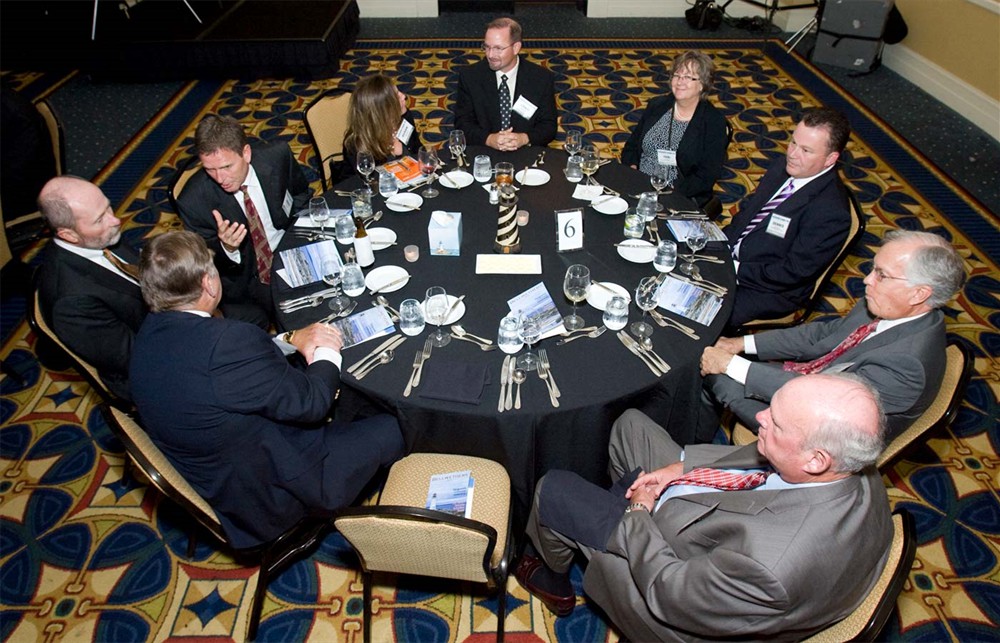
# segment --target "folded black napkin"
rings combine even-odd
[[[489,381],[489,372],[486,364],[474,364],[448,357],[433,356],[425,364],[419,389],[421,397],[476,405],[479,404],[484,390]]]

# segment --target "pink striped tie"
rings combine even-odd
[[[751,489],[764,484],[771,470],[763,470],[736,472],[709,468],[695,468],[670,482],[666,486],[685,485],[690,485],[710,487],[725,491],[730,491]]]
[[[749,234],[770,214],[794,192],[793,181],[789,179],[784,188],[769,200],[753,218],[741,233],[733,246],[732,254],[735,261],[739,259],[737,249],[744,238]]]
[[[803,374],[813,374],[821,371],[846,352],[860,343],[875,330],[880,319],[877,318],[871,322],[858,327],[830,352],[812,361],[801,363],[790,361],[784,363],[783,370]]]

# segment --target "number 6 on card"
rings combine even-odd
[[[571,209],[569,210],[559,210],[555,211],[556,216],[557,234],[557,252],[564,252],[583,249],[583,209]]]

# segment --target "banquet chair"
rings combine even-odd
[[[65,166],[65,137],[62,123],[49,102],[45,100],[39,100],[33,104],[44,121],[50,140],[54,162],[54,176],[62,176]],[[10,239],[10,247],[15,248],[21,248],[39,236],[41,213],[37,210],[2,222]]]
[[[174,212],[179,214],[179,210],[177,200],[187,182],[201,169],[199,156],[192,156],[181,164],[169,183],[167,191],[169,200]]]
[[[883,640],[878,636],[896,607],[897,598],[911,570],[915,556],[916,542],[914,520],[910,513],[901,507],[892,514],[893,534],[886,563],[874,586],[859,606],[843,619],[806,639],[806,643],[839,643],[847,641],[868,641]]]
[[[334,525],[358,553],[362,570],[364,607],[364,642],[371,641],[371,597],[373,572],[383,572],[429,576],[482,583],[498,592],[497,641],[503,641],[506,606],[508,569],[512,552],[510,482],[505,470],[499,463],[476,457],[446,454],[416,453],[406,457],[393,464],[376,505],[347,508],[338,513]],[[471,519],[439,511],[425,508],[431,475],[470,470],[474,485]]]
[[[232,546],[216,513],[207,502],[174,467],[132,415],[118,408],[105,404],[100,408],[109,426],[123,444],[130,462],[158,492],[181,508],[217,540],[233,552],[236,557],[261,566],[255,587],[248,585],[247,592],[253,591],[252,605],[248,619],[246,639],[251,641],[256,637],[267,587],[270,581],[289,564],[316,545],[328,532],[331,526],[329,516],[305,516],[298,523],[270,542],[248,549],[237,549]],[[189,559],[195,554],[195,533],[189,532],[187,555]]]
[[[722,215],[722,203],[718,196],[714,194],[706,203],[702,209],[711,221],[715,221]],[[726,125],[727,148],[732,141],[734,133],[734,129],[729,119],[725,119]]]
[[[338,90],[332,90],[322,95],[310,104],[305,111],[305,123],[318,158],[325,191],[333,188],[333,164],[344,160],[343,147],[344,136],[347,130],[348,112],[351,93]]]
[[[802,308],[779,318],[771,319],[760,319],[747,322],[736,331],[735,335],[745,335],[751,331],[790,327],[797,325],[807,318],[821,298],[824,290],[838,268],[847,256],[858,239],[864,234],[866,227],[866,219],[865,214],[853,192],[848,189],[851,217],[851,224],[846,238],[840,250],[824,271],[817,276],[811,294],[806,303]]]

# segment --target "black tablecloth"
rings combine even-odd
[[[422,398],[418,387],[409,398],[402,397],[414,359],[432,325],[397,349],[394,361],[359,381],[345,373],[337,415],[353,413],[367,398],[396,414],[411,450],[467,454],[490,458],[503,464],[510,474],[522,520],[538,477],[551,468],[570,469],[597,483],[606,482],[607,446],[612,422],[627,408],[641,408],[685,443],[693,440],[700,384],[698,361],[703,347],[717,339],[732,308],[732,291],[710,328],[678,317],[701,336],[697,342],[670,328],[653,327],[654,349],[672,366],[669,373],[659,379],[610,332],[556,347],[556,338],[541,341],[540,347],[548,349],[552,370],[562,392],[559,409],[551,407],[544,383],[533,372],[522,386],[522,410],[496,412],[503,352],[483,352],[471,343],[454,340],[444,348],[435,348],[431,361],[442,356],[488,365],[490,383],[479,406]],[[398,234],[398,244],[376,252],[376,266],[404,266],[413,276],[403,289],[385,295],[395,308],[404,298],[422,299],[428,286],[444,286],[450,295],[465,295],[466,312],[460,322],[469,332],[495,340],[499,320],[509,311],[507,301],[542,280],[564,315],[571,307],[561,293],[566,267],[577,262],[589,266],[593,280],[614,282],[633,292],[640,278],[656,273],[651,264],[633,264],[619,256],[613,244],[623,240],[623,214],[609,216],[584,207],[584,250],[557,254],[554,210],[586,206],[586,202],[571,198],[575,186],[563,174],[567,154],[548,148],[542,168],[551,179],[543,186],[520,187],[518,208],[530,211],[530,222],[520,229],[522,252],[542,255],[542,275],[475,275],[476,254],[492,254],[498,206],[489,204],[488,194],[478,182],[458,191],[438,182],[439,197],[425,201],[419,212],[395,213],[375,194],[372,209],[385,211],[383,219],[372,227],[388,227]],[[428,247],[427,227],[432,210],[462,212],[463,236],[460,257],[433,256]],[[602,167],[594,178],[623,194],[631,207],[638,201],[628,196],[650,189],[647,176],[615,162]],[[536,159],[541,148],[526,148],[510,154],[474,147],[466,151],[470,161],[477,153],[489,154],[493,162],[513,161],[517,172]],[[698,263],[705,278],[735,289],[732,262],[724,264]],[[286,328],[300,328],[330,312],[323,306],[281,316],[279,322]],[[276,301],[326,287],[323,283],[291,290],[277,277],[273,280]],[[369,342],[343,351],[345,369],[379,344]],[[669,208],[694,209],[693,203],[678,195],[663,195],[660,201]],[[584,303],[578,308],[588,325],[601,325],[601,312]],[[414,263],[405,262],[402,249],[409,243],[421,246],[420,259]],[[331,208],[349,208],[349,199],[330,192],[326,197]],[[283,248],[306,243],[300,235],[286,233]],[[705,252],[728,258],[722,243],[710,243]],[[336,187],[347,191],[360,185],[359,177]],[[372,305],[367,292],[358,298],[359,308]],[[662,238],[672,238],[662,220],[659,227]],[[630,305],[630,323],[642,312]]]

